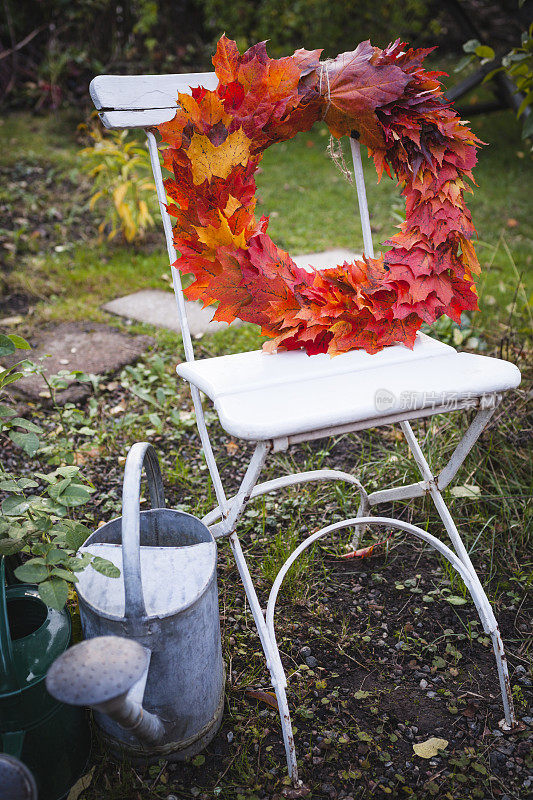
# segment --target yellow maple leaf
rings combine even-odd
[[[448,746],[449,742],[441,738],[430,737],[432,738],[420,743],[413,744],[413,750],[420,758],[428,759],[438,755],[440,750],[444,750]]]
[[[226,219],[219,210],[221,222],[219,227],[208,226],[196,228],[199,240],[209,248],[213,253],[204,253],[204,257],[214,259],[216,248],[223,246],[234,248],[243,248],[247,245],[244,231],[237,236],[233,234]]]
[[[214,146],[207,136],[194,132],[187,152],[191,165],[194,185],[199,185],[205,180],[215,176],[225,179],[236,165],[240,164],[245,165],[250,155],[250,140],[241,128],[228,136],[222,144]]]
[[[232,195],[230,193],[226,206],[224,210],[224,214],[227,218],[231,217],[234,212],[242,205],[240,201]]]

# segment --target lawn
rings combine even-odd
[[[289,701],[292,709],[302,776],[312,799],[386,797],[469,799],[518,798],[527,794],[531,760],[527,739],[531,617],[526,606],[531,584],[531,425],[526,409],[531,316],[533,215],[526,186],[531,177],[531,158],[510,113],[475,119],[473,127],[484,142],[475,176],[479,185],[469,203],[479,235],[481,312],[465,322],[464,331],[440,321],[433,334],[459,345],[510,359],[524,370],[524,385],[508,396],[445,496],[495,607],[510,660],[513,694],[524,729],[504,738],[497,727],[501,712],[493,655],[464,586],[439,557],[398,535],[365,559],[341,560],[349,538],[346,533],[313,548],[290,574],[279,601],[278,638],[290,680]],[[85,403],[62,410],[35,407],[31,413],[49,431],[53,445],[30,460],[7,445],[5,463],[28,474],[73,459],[97,489],[83,519],[91,529],[119,514],[124,455],[133,441],[150,439],[159,450],[169,505],[201,515],[215,505],[186,387],[175,382],[174,365],[182,356],[180,338],[173,333],[120,322],[99,309],[106,300],[146,287],[169,288],[168,261],[159,237],[151,234],[141,246],[96,242],[97,219],[88,208],[90,186],[79,170],[77,121],[71,114],[37,117],[22,113],[6,117],[0,127],[1,221],[0,242],[5,258],[2,317],[22,317],[17,331],[31,338],[36,327],[61,320],[94,320],[155,336],[154,350],[117,375],[95,378],[93,394]],[[287,784],[277,713],[247,692],[270,687],[256,632],[226,542],[219,547],[219,584],[227,690],[223,727],[204,755],[183,766],[158,764],[145,770],[114,763],[95,740],[87,800],[167,798],[262,800],[294,796]],[[335,247],[362,249],[354,192],[325,154],[328,137],[320,126],[266,152],[258,179],[259,213],[269,215],[272,238],[295,255]],[[245,513],[242,539],[263,604],[276,572],[295,545],[312,530],[356,512],[357,498],[344,486],[299,487],[251,504]],[[325,464],[353,472],[369,490],[419,479],[396,427],[315,442],[273,458],[265,479],[288,469],[315,469]],[[375,244],[390,236],[403,207],[393,181],[375,182],[373,166],[366,163],[367,190]],[[450,414],[414,426],[435,469],[444,464],[468,423],[467,414]],[[230,490],[236,488],[251,449],[228,438],[209,410],[208,422]],[[201,338],[197,354],[207,356],[257,347],[261,341],[256,328],[245,326]],[[438,532],[438,519],[428,499],[385,506],[382,511]],[[449,746],[431,761],[415,757],[412,744],[434,736],[444,738]],[[376,530],[363,543],[372,544],[384,535]],[[76,621],[75,600],[69,604]]]

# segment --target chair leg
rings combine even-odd
[[[229,536],[230,542],[238,569],[256,626],[270,674],[272,684],[276,693],[286,755],[287,765],[290,778],[294,785],[298,786],[299,782],[295,747],[291,719],[286,696],[286,688],[287,682],[285,672],[279,654],[277,643],[273,642],[267,627],[265,620],[239,540],[235,532]]]
[[[354,526],[354,532],[349,546],[355,551],[359,549],[361,538],[365,533],[368,526],[364,524]],[[361,498],[356,515],[356,519],[359,518],[369,516],[371,507],[368,501],[368,496],[361,495]]]
[[[455,551],[471,576],[474,589],[484,610],[485,621],[483,621],[485,632],[491,636],[495,654],[502,697],[506,727],[511,730],[516,724],[516,720],[506,658],[499,628],[490,603],[453,519],[441,493],[427,461],[416,438],[409,422],[402,422],[401,427],[422,476],[428,483],[430,496],[452,542]],[[491,414],[487,413],[483,419],[485,426],[490,418]],[[476,430],[477,438],[482,430]]]
[[[294,786],[297,787],[299,783],[296,753],[290,713],[288,705],[285,687],[277,686],[275,689],[281,723],[287,763],[289,775]]]
[[[471,571],[453,551],[440,540],[414,525],[398,520],[381,517],[360,518],[366,526],[386,524],[414,535],[436,550],[448,560],[461,576],[474,602],[484,629],[492,638],[500,683],[505,719],[505,724],[500,726],[509,731],[516,725],[512,696],[504,650],[497,623],[485,593]],[[356,518],[335,523],[312,534],[297,547],[288,558],[278,573],[271,589],[268,601],[266,615],[266,625],[273,646],[277,648],[274,624],[275,607],[278,594],[285,576],[298,556],[316,541],[328,534],[346,527],[352,527],[356,521]]]
[[[481,600],[485,608],[490,627],[487,631],[491,636],[496,660],[504,710],[506,728],[510,730],[516,725],[516,719],[512,694],[508,671],[507,662],[498,624],[490,603],[476,571],[460,537],[459,533],[448,509],[439,491],[435,490],[434,504],[449,534],[457,553],[471,574]],[[457,539],[461,544],[457,547]]]
[[[492,640],[496,661],[504,711],[505,724],[500,723],[500,726],[506,730],[512,730],[517,724],[508,669],[507,661],[501,636],[498,627],[490,633]]]

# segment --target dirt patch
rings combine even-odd
[[[98,375],[105,373],[111,374],[124,366],[133,362],[147,349],[152,345],[154,340],[150,336],[129,335],[109,326],[93,323],[63,323],[35,331],[31,338],[32,350],[27,355],[36,363],[40,363],[47,377],[63,373],[67,387],[59,390],[55,396],[58,403],[78,401],[88,396],[91,391],[90,383],[79,383],[72,371]],[[43,400],[50,396],[43,383],[41,374],[32,374],[16,382],[16,393],[34,400]],[[26,355],[26,351],[21,351],[15,356],[4,359],[5,366],[9,367],[21,358],[21,353]]]
[[[26,314],[35,300],[33,296],[20,292],[14,292],[0,297],[0,317],[8,318],[18,316],[22,316]],[[6,324],[5,319],[0,321],[0,324]]]

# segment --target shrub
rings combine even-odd
[[[94,189],[90,202],[91,210],[98,204],[103,209],[103,216],[98,229],[102,237],[107,228],[107,238],[111,240],[120,232],[127,243],[143,237],[148,229],[155,225],[153,215],[157,206],[157,199],[153,182],[148,151],[136,141],[128,138],[128,130],[103,132],[100,126],[92,125],[87,130],[92,144],[79,151],[83,169],[93,179]]]
[[[499,73],[505,73],[511,81],[515,88],[515,93],[520,93],[517,105],[516,116],[522,123],[522,139],[533,137],[533,22],[527,30],[522,33],[520,46],[515,47],[501,58],[501,63],[485,75],[483,83],[489,82]],[[463,49],[467,55],[458,65],[456,72],[460,71],[479,59],[482,65],[489,64],[496,59],[495,49],[473,38],[463,45]]]
[[[333,56],[345,50],[351,50],[361,40],[370,38],[373,44],[383,46],[398,37],[416,39],[435,24],[429,19],[428,2],[424,0],[407,0],[401,4],[393,0],[383,0],[379,4],[368,0],[360,0],[355,4],[349,0],[337,0],[333,3],[327,3],[321,0],[238,0],[228,3],[224,0],[196,0],[204,14],[206,28],[216,40],[224,31],[244,49],[255,42],[269,39],[269,55],[274,56],[285,54],[298,47],[314,48],[321,47],[325,49],[324,55]]]

